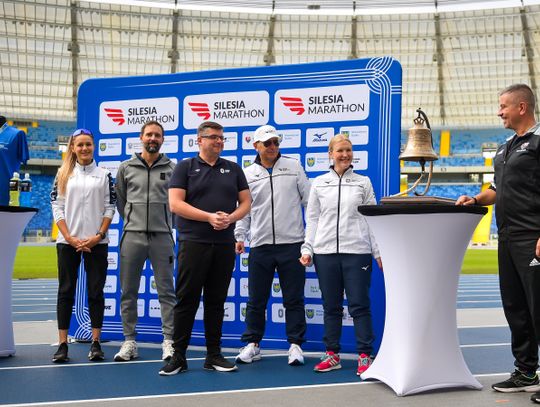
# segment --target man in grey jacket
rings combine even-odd
[[[149,121],[142,127],[140,137],[143,147],[142,153],[135,153],[132,158],[121,163],[116,178],[117,208],[124,222],[120,250],[121,313],[125,340],[120,350],[114,357],[114,361],[128,361],[138,356],[136,340],[137,307],[138,293],[142,269],[147,258],[151,260],[160,306],[164,339],[162,345],[162,360],[169,360],[173,352],[172,344],[173,326],[173,309],[176,303],[173,278],[174,260],[174,242],[172,234],[172,218],[168,203],[168,184],[175,165],[165,154],[158,153],[164,141],[164,130],[159,122]]]
[[[304,226],[302,214],[302,206],[307,206],[310,184],[300,163],[296,159],[280,155],[279,148],[281,139],[273,126],[267,125],[258,128],[254,134],[254,146],[258,153],[254,163],[244,170],[252,198],[252,205],[250,213],[236,224],[235,233],[237,253],[243,253],[246,236],[250,234],[249,275],[249,294],[246,317],[246,329],[242,336],[241,340],[248,343],[239,353],[236,360],[241,363],[249,363],[261,359],[259,343],[263,338],[265,327],[265,313],[275,271],[277,270],[283,295],[283,303],[285,310],[287,340],[290,344],[288,363],[292,365],[302,365],[304,360],[301,348],[306,329],[304,302],[305,269],[298,261],[300,250],[304,237]]]

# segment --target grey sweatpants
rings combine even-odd
[[[137,310],[138,293],[142,271],[146,258],[150,259],[152,265],[161,311],[162,326],[164,339],[172,339],[174,329],[173,318],[173,309],[176,303],[173,278],[174,260],[174,243],[170,233],[156,233],[134,232],[127,231],[123,234],[120,250],[120,280],[122,293],[121,298],[121,312],[124,336],[126,340],[135,340],[136,336]]]

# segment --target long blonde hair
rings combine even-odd
[[[58,190],[58,195],[65,195],[66,191],[67,183],[74,169],[77,160],[76,155],[73,150],[74,139],[79,135],[86,135],[90,137],[94,141],[93,135],[83,132],[76,134],[79,130],[74,132],[75,136],[73,135],[69,137],[67,148],[66,155],[64,160],[57,173],[56,182]]]

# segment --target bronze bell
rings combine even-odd
[[[404,151],[400,154],[399,159],[405,161],[412,161],[425,162],[434,161],[439,158],[433,148],[433,143],[431,130],[429,127],[429,122],[424,112],[418,109],[418,117],[414,119],[414,127],[409,129],[407,143]]]

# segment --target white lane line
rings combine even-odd
[[[474,303],[499,303],[502,301],[500,300],[495,299],[493,300],[481,300],[475,301],[471,300],[457,301],[457,304]]]
[[[14,314],[51,314],[57,311],[53,310],[51,311],[16,311],[12,313]]]

